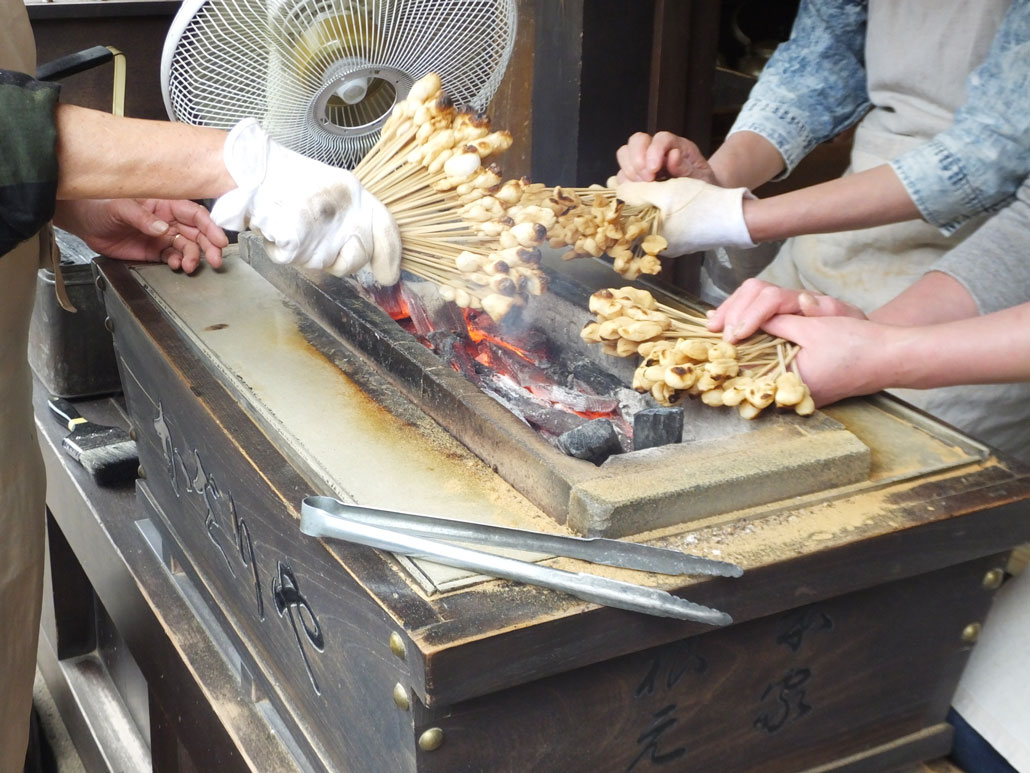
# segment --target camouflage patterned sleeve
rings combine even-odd
[[[56,132],[54,110],[60,89],[56,84],[40,82],[22,73],[0,69],[0,257],[21,242],[31,237],[53,217],[57,185]]]

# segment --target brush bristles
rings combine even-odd
[[[77,460],[89,474],[96,484],[102,486],[114,486],[129,483],[137,477],[139,464],[137,447],[135,441],[125,441],[103,446],[81,450]]]

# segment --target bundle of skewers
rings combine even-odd
[[[675,308],[659,303],[647,290],[631,287],[599,290],[590,297],[589,308],[597,317],[580,331],[584,340],[601,345],[605,353],[621,357],[639,356],[643,359],[634,374],[632,386],[639,392],[649,392],[658,403],[668,406],[676,404],[685,396],[698,397],[707,405],[736,407],[742,417],[751,419],[770,406],[793,409],[799,416],[814,413],[815,406],[808,387],[802,382],[793,361],[799,349],[796,345],[765,334],[755,335],[735,345],[721,339],[721,335],[707,330],[703,312]]]
[[[540,246],[547,240],[552,247],[569,246],[565,258],[611,255],[617,271],[630,279],[660,270],[657,254],[668,245],[656,231],[656,208],[629,207],[616,198],[614,189],[597,186],[582,189],[552,188],[523,179],[504,181],[494,159],[511,146],[512,138],[508,131],[493,131],[484,117],[456,109],[433,73],[416,82],[406,98],[397,104],[383,128],[380,139],[353,171],[364,186],[388,208],[399,226],[403,245],[402,268],[436,284],[444,298],[464,308],[484,309],[496,321],[547,288],[546,276],[540,269]]]
[[[613,259],[612,268],[627,280],[634,280],[642,274],[656,275],[662,269],[658,256],[668,245],[667,240],[657,232],[659,225],[659,210],[652,206],[629,205],[618,199],[614,188],[595,185],[588,188],[555,188],[555,196],[568,205],[568,209],[549,232],[551,246],[557,248],[565,246],[571,247],[561,256],[566,260],[584,257],[600,257],[605,254]]]
[[[508,131],[493,131],[484,117],[455,108],[433,73],[416,82],[385,123],[379,141],[353,171],[364,186],[388,208],[398,224],[402,240],[402,268],[437,285],[442,297],[464,308],[482,309],[497,321],[547,288],[546,276],[540,269],[542,243],[567,248],[564,259],[611,256],[614,269],[629,281],[661,270],[658,256],[668,245],[659,232],[659,211],[653,206],[631,206],[618,199],[614,187],[552,188],[523,179],[503,179],[494,158],[509,148],[513,139]],[[814,402],[792,363],[799,347],[762,333],[734,346],[706,329],[704,314],[661,305],[645,290],[628,287],[594,293],[589,307],[598,317],[580,333],[585,340],[601,344],[606,354],[643,357],[632,382],[639,392],[648,392],[662,405],[673,405],[686,395],[697,396],[706,404],[737,407],[743,417],[753,418],[770,405],[792,409],[803,416],[814,412]]]
[[[442,91],[439,78],[433,73],[416,82],[406,98],[398,103],[384,125],[378,142],[353,170],[363,186],[387,207],[400,229],[402,244],[402,268],[437,284],[444,298],[464,308],[484,308],[494,319],[500,319],[529,294],[544,292],[545,282],[538,268],[540,251],[534,249],[544,238],[533,229],[514,229],[515,223],[497,223],[496,233],[489,236],[462,216],[463,208],[502,184],[498,169],[488,161],[511,146],[512,137],[507,131],[492,132],[486,121],[470,113],[459,111]]]

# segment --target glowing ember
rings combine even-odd
[[[378,285],[363,288],[367,294],[371,296],[372,300],[394,320],[399,321],[409,318],[411,314],[403,283],[389,287],[382,287]]]
[[[402,282],[394,288],[379,288],[369,293],[374,301],[401,326],[486,393],[536,429],[543,436],[561,448],[560,437],[590,420],[606,419],[612,422],[628,449],[632,436],[631,425],[622,415],[617,399],[596,394],[568,372],[555,354],[553,343],[538,330],[509,324],[501,327],[485,313],[448,304],[438,307],[426,303],[416,287]]]
[[[536,364],[549,359],[546,352],[535,353],[531,350],[519,347],[514,343],[502,337],[498,334],[489,332],[485,326],[493,324],[492,320],[483,313],[466,309],[463,313],[466,320],[468,336],[474,343],[491,342],[501,347],[513,352],[527,361]]]

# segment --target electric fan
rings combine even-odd
[[[407,94],[414,80],[435,71],[455,105],[482,112],[496,91],[512,51],[516,25],[515,0],[187,0],[176,15],[164,45],[161,69],[162,91],[167,112],[173,120],[227,130],[245,117],[256,117],[272,137],[285,146],[327,163],[351,169],[373,147],[393,106]]]

